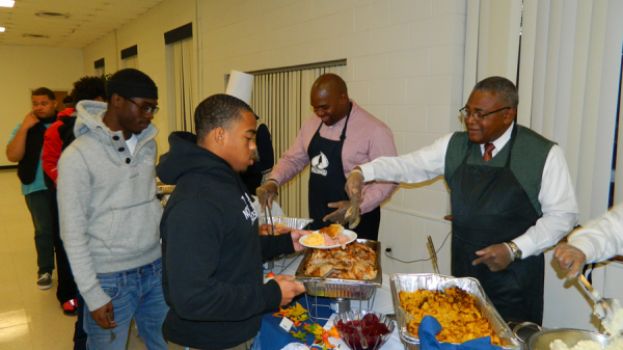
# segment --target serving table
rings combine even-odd
[[[292,343],[302,343],[302,341],[295,338],[279,326],[282,318],[273,316],[273,312],[263,315],[261,328],[259,336],[262,350],[280,350]],[[336,303],[336,299],[308,296],[304,294],[296,298],[294,301],[299,303],[308,310],[309,310],[314,322],[329,328],[333,323],[335,305],[330,305]],[[374,311],[385,314],[394,314],[394,310],[389,282],[389,276],[384,272],[382,280],[382,286],[377,289],[372,309]],[[274,267],[271,272],[278,274],[294,275],[303,255],[285,257],[276,261]],[[381,349],[383,350],[398,349],[404,349],[398,334],[398,327],[394,327],[394,330],[387,342]],[[339,339],[330,338],[331,343],[335,344],[337,349],[345,350],[349,348]],[[313,345],[313,338],[311,334],[306,337],[305,344],[309,346]],[[360,303],[357,301],[351,301],[351,307],[356,310],[359,306],[368,303]],[[313,303],[318,303],[317,308],[312,313]]]

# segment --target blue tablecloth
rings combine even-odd
[[[260,334],[261,350],[277,350],[281,349],[288,344],[294,342],[301,342],[301,340],[295,338],[280,327],[279,324],[283,318],[273,316],[272,312],[263,316]],[[299,303],[308,310],[312,311],[310,315],[318,317],[311,319],[305,323],[317,323],[323,326],[326,322],[333,312],[330,308],[330,299],[311,297],[307,298],[303,295],[296,298],[294,301]],[[312,345],[314,338],[311,334],[307,334],[306,345]],[[307,299],[311,303],[316,303],[320,306],[317,309],[311,310],[313,306],[307,304]],[[314,310],[318,311],[316,315]]]

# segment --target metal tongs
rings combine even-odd
[[[275,235],[274,228],[274,223],[270,207],[267,202],[266,206],[266,210],[268,215],[267,219],[267,223],[270,225],[270,235],[273,236]]]
[[[275,235],[274,228],[274,223],[272,214],[271,209],[269,203],[266,203],[266,211],[268,215],[267,219],[267,223],[269,223],[270,227],[269,235],[273,236]],[[274,267],[274,261],[270,260],[267,264],[268,269],[272,270]]]
[[[439,272],[438,261],[436,252],[432,238],[429,234],[427,237],[427,246],[429,253],[432,265],[433,265],[433,269],[434,273],[439,274]]]
[[[614,300],[609,298],[604,298],[594,289],[592,285],[582,273],[580,273],[577,278],[578,281],[581,288],[589,297],[593,301],[594,305],[593,310],[593,314],[601,320],[601,321],[606,320],[612,317],[613,309],[613,304]]]

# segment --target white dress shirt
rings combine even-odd
[[[559,241],[574,227],[578,219],[578,209],[574,189],[563,152],[559,145],[554,145],[550,150],[544,166],[540,191],[538,197],[543,215],[536,223],[520,236],[513,240],[521,250],[523,258],[539,254]],[[366,182],[371,181],[387,181],[409,183],[419,183],[444,174],[445,166],[445,157],[449,142],[453,134],[448,134],[436,140],[433,144],[407,154],[395,157],[382,157],[360,166]],[[494,141],[493,158],[497,155],[511,138],[514,123],[506,130],[504,134]],[[484,145],[480,145],[481,150],[484,154]]]
[[[620,203],[612,208],[611,210],[599,218],[590,222],[582,228],[575,231],[570,235],[568,243],[580,249],[586,256],[588,263],[603,261],[617,255],[623,255],[623,204]]]

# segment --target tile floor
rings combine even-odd
[[[23,197],[15,170],[0,170],[0,187],[3,192],[0,199],[0,350],[67,350],[73,348],[73,333],[75,318],[63,314],[55,296],[56,276],[54,276],[54,287],[46,291],[39,290],[36,286],[36,256],[31,219]],[[130,338],[128,349],[146,349],[134,331]]]

